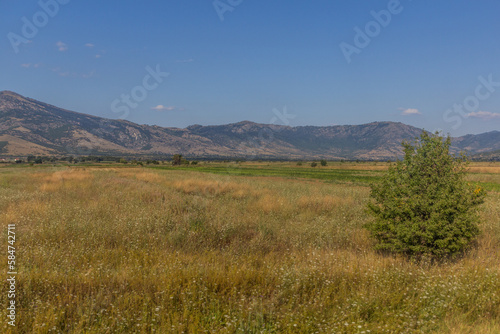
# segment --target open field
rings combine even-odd
[[[362,225],[369,219],[365,211],[370,182],[376,182],[388,163],[337,163],[311,169],[307,163],[240,163],[204,163],[196,167],[168,167],[146,168],[118,165],[77,167],[58,166],[0,167],[0,209],[2,228],[0,246],[7,250],[7,224],[16,224],[17,302],[17,327],[13,331],[7,324],[8,284],[2,284],[0,290],[0,331],[8,333],[405,333],[500,333],[500,178],[500,164],[472,163],[469,179],[485,186],[490,192],[482,211],[481,235],[475,248],[457,262],[440,264],[417,264],[400,257],[381,255],[371,249],[372,243]],[[7,254],[4,250],[4,262],[6,272]]]
[[[384,162],[364,162],[360,163],[348,162],[330,162],[328,166],[311,168],[310,162],[306,162],[299,166],[295,163],[285,162],[264,162],[236,163],[205,163],[197,167],[189,166],[180,167],[164,166],[153,167],[157,169],[176,170],[185,170],[202,172],[228,176],[232,175],[241,176],[269,176],[282,177],[290,179],[305,178],[316,179],[334,183],[355,184],[369,185],[372,181],[376,183],[385,170],[387,170],[392,163]],[[484,162],[482,163],[471,163],[469,167],[469,180],[476,182],[480,182],[485,189],[490,190],[500,191],[500,163],[490,162]]]

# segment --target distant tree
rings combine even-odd
[[[327,161],[324,159],[323,158],[320,162],[321,166],[327,166]]]
[[[118,161],[123,164],[127,164],[128,162],[126,159],[122,158]]]
[[[316,162],[312,162],[311,165],[311,167],[316,167],[317,165],[317,163]]]
[[[172,165],[176,166],[181,165],[183,158],[182,160],[182,155],[180,154],[175,154],[174,156],[173,154],[172,161]]]
[[[191,165],[197,165],[198,163],[198,161],[193,161],[192,160]]]
[[[297,162],[296,166],[297,165],[298,166],[302,166],[303,164],[301,161]]]
[[[413,143],[403,143],[404,151],[404,159],[391,166],[381,182],[371,185],[371,196],[373,201],[368,204],[369,211],[376,219],[365,226],[377,241],[376,248],[417,257],[424,256],[437,258],[456,254],[466,249],[479,233],[477,208],[484,200],[485,192],[480,186],[469,183],[465,179],[468,160],[464,154],[453,156],[449,152],[451,141],[449,136],[445,139],[437,134],[433,135],[423,131],[419,139]]]

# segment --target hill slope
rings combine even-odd
[[[142,125],[123,120],[112,120],[66,110],[4,90],[0,95],[0,154],[12,156],[22,155],[69,154],[83,155],[100,154],[168,155],[181,153],[187,156],[211,158],[232,158],[333,159],[392,159],[402,154],[401,141],[415,139],[423,130],[402,123],[378,122],[361,125],[327,126],[303,126],[295,127],[261,124],[245,121],[233,124],[210,126],[194,125],[184,129]],[[466,149],[473,153],[483,153],[500,149],[500,132],[495,131],[479,135],[470,135],[454,139],[455,150]]]

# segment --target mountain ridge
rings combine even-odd
[[[23,96],[11,91],[1,91],[0,96],[0,155],[6,156],[47,155],[102,155],[106,154],[155,156],[181,153],[186,156],[201,158],[238,158],[251,159],[255,158],[278,159],[358,159],[381,160],[394,159],[402,155],[401,141],[412,140],[419,136],[423,129],[397,122],[375,122],[357,125],[313,126],[295,126],[264,124],[246,121],[222,125],[212,125],[204,126],[196,124],[184,128],[162,127],[155,125],[141,125],[125,120],[109,119],[68,110]],[[486,133],[453,138],[453,151],[466,150],[474,154],[483,154],[500,150],[500,131],[492,131]]]

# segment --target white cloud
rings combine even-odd
[[[95,46],[95,45],[91,43],[87,43],[86,45],[85,43],[85,47],[92,48]]]
[[[182,110],[182,108],[178,108],[174,106],[170,106],[158,105],[156,106],[151,108],[152,110],[163,111],[169,111],[178,110]]]
[[[82,77],[88,79],[86,78],[90,78],[94,76],[96,72],[97,71],[94,70],[90,71],[90,72],[86,74],[82,74]]]
[[[398,110],[402,110],[401,115],[407,116],[410,115],[421,115],[421,112],[417,109],[411,108],[403,109],[405,108],[401,108]]]
[[[480,119],[485,120],[500,119],[500,113],[497,113],[485,111],[480,111],[476,112],[472,112],[468,114],[467,113],[467,117],[479,118]]]
[[[64,70],[59,67],[54,67],[49,69],[51,70],[51,71],[62,77],[79,78],[83,78],[87,79],[92,77],[94,76],[96,72],[95,70],[91,70],[90,72],[86,73],[81,73]]]
[[[74,77],[75,75],[70,72],[66,71],[64,72],[57,72],[58,75],[62,77],[67,77],[71,76]]]
[[[62,52],[67,51],[68,49],[68,48],[67,44],[63,43],[62,41],[58,41],[56,44],[56,47],[57,45],[59,51]]]
[[[30,67],[36,68],[38,68],[43,64],[39,63],[33,64],[29,63],[24,63],[20,65],[24,68],[32,68]]]
[[[101,58],[102,57],[106,54],[106,50],[100,50],[99,53],[95,54],[95,56],[93,56],[97,59]]]

